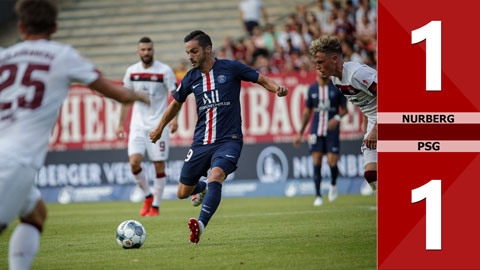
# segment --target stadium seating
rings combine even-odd
[[[100,70],[108,77],[119,79],[123,77],[126,67],[139,60],[135,50],[137,41],[143,36],[150,36],[155,41],[156,58],[174,67],[180,58],[186,58],[183,46],[183,37],[192,30],[201,29],[211,35],[215,47],[221,45],[222,40],[226,35],[236,39],[244,34],[239,17],[238,5],[240,0],[229,1],[219,0],[138,0],[134,2],[127,0],[65,0],[62,4],[59,20],[59,29],[53,38],[58,41],[72,44],[84,55],[95,63]],[[289,14],[295,11],[295,5],[312,3],[311,0],[294,1],[286,0],[263,0],[269,16],[269,21],[274,23],[285,18]]]

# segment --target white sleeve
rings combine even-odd
[[[133,85],[130,78],[131,74],[130,68],[128,68],[124,76],[123,81],[123,86],[130,89],[133,89]]]
[[[63,60],[61,65],[71,82],[76,82],[88,85],[92,83],[99,78],[99,74],[95,68],[94,64],[89,61],[82,56],[78,51],[71,47],[69,47],[64,55]]]
[[[166,70],[164,79],[164,83],[168,91],[171,92],[175,91],[177,88],[176,78],[174,73],[172,69],[169,66]]]
[[[377,71],[365,65],[360,68],[353,73],[352,78],[352,86],[358,89],[362,90],[367,91],[369,88],[373,83],[377,84]]]

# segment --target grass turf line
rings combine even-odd
[[[189,200],[162,201],[159,217],[141,217],[137,214],[142,204],[127,202],[77,203],[68,205],[48,204],[48,218],[41,240],[41,248],[31,269],[226,269],[376,269],[376,210],[372,209],[376,204],[376,198],[372,196],[347,195],[341,196],[333,204],[324,199],[324,205],[320,207],[313,207],[313,197],[275,198],[253,198],[223,199],[219,208],[196,246],[188,242],[189,234],[186,221],[191,217],[198,217],[200,207],[196,208],[192,207]],[[126,219],[135,219],[143,224],[147,232],[146,242],[139,250],[124,250],[116,243],[115,232],[118,225]],[[0,269],[7,269],[7,256],[8,240],[16,224],[15,221],[0,237]]]

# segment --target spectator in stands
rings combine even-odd
[[[225,50],[225,59],[233,60],[234,58],[234,47],[233,42],[230,36],[225,36],[223,39],[223,43],[222,45]]]
[[[260,20],[262,15],[263,17],[264,23],[268,23],[268,17],[267,12],[262,1],[260,0],[243,0],[239,5],[240,18],[245,31],[249,33],[249,35],[253,35],[253,30],[255,26],[260,26]]]
[[[258,55],[255,59],[254,68],[260,72],[260,73],[265,74],[269,73],[278,74],[278,70],[276,67],[272,66],[271,66],[269,58],[264,55]]]
[[[371,8],[369,0],[359,0],[359,4],[355,17],[357,26],[359,23],[360,25],[363,15],[366,14],[367,16],[369,21],[375,24],[376,24],[376,19],[377,15],[376,14],[376,10]]]
[[[376,29],[375,25],[371,22],[369,20],[367,14],[364,13],[361,20],[359,24],[356,25],[356,30],[358,39],[366,44],[375,39],[376,33]]]
[[[275,46],[277,45],[278,33],[275,32],[275,29],[273,24],[266,24],[264,34],[263,34],[266,46],[270,53],[275,51]]]
[[[245,58],[246,50],[244,46],[243,45],[243,39],[238,39],[234,44],[234,60],[240,61]]]
[[[284,22],[280,22],[283,26],[281,31],[275,32],[274,25],[268,24],[261,36],[261,28],[252,26],[252,36],[243,39],[236,42],[232,49],[233,59],[238,60],[250,65],[263,69],[267,66],[263,57],[267,56],[269,61],[269,69],[284,72],[300,71],[307,72],[315,69],[313,65],[304,63],[304,54],[309,55],[308,48],[312,40],[318,39],[322,34],[335,34],[341,42],[347,59],[365,63],[372,66],[376,66],[376,14],[375,9],[371,7],[368,0],[317,0],[313,7],[299,5],[288,17]],[[356,3],[360,5],[356,8]]]
[[[317,0],[316,3],[315,7],[310,10],[315,14],[316,18],[320,25],[321,26],[326,25],[328,24],[328,20],[330,13],[329,11],[325,10],[324,4],[324,0]]]
[[[181,59],[178,63],[176,69],[175,67],[174,73],[177,81],[183,79],[184,75],[188,72],[188,64],[186,60],[185,59]]]
[[[330,13],[327,20],[327,23],[323,25],[321,25],[322,33],[325,34],[332,34],[334,33],[336,28],[336,24],[335,22],[337,17],[335,13]]]
[[[265,39],[265,38],[261,29],[260,26],[255,26],[253,29],[253,34],[251,38],[253,43],[257,49],[262,49],[267,50],[267,45]]]

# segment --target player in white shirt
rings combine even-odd
[[[16,5],[19,21],[19,29],[24,41],[0,51],[0,224],[0,234],[18,216],[21,220],[12,233],[9,244],[9,269],[29,269],[38,250],[40,234],[46,218],[46,207],[34,182],[37,170],[42,166],[46,155],[49,136],[58,116],[60,107],[67,95],[71,82],[79,82],[87,85],[104,95],[124,103],[139,101],[149,103],[149,97],[143,93],[136,92],[114,84],[103,77],[95,69],[93,64],[83,58],[72,46],[50,41],[50,37],[56,30],[57,6],[50,0],[19,0]]]
[[[140,213],[141,216],[159,216],[159,208],[166,182],[165,167],[165,161],[168,157],[169,149],[169,129],[167,128],[163,131],[162,139],[153,144],[150,140],[148,132],[156,127],[158,122],[162,117],[167,107],[169,92],[173,93],[176,89],[176,79],[173,71],[169,66],[159,61],[154,60],[154,52],[153,43],[149,37],[142,37],[138,44],[138,54],[141,60],[128,68],[123,80],[123,85],[128,88],[136,91],[145,92],[150,96],[151,102],[151,107],[140,103],[134,103],[132,113],[128,143],[128,150],[129,160],[134,178],[138,186],[143,190],[145,197],[144,203]],[[156,179],[154,179],[153,194],[150,189],[145,172],[142,170],[141,163],[145,150],[148,154],[150,159],[154,164],[156,175]],[[124,125],[126,117],[130,109],[130,105],[123,105],[116,134],[121,139],[125,138],[125,134]],[[175,132],[178,126],[176,118],[170,123],[171,133]]]
[[[316,64],[316,69],[321,72],[323,76],[327,77],[332,76],[333,83],[345,96],[351,103],[359,107],[364,115],[364,123],[368,123],[362,146],[362,152],[364,157],[365,171],[364,177],[373,189],[377,190],[377,85],[377,71],[363,64],[355,62],[344,62],[341,44],[337,37],[332,35],[324,35],[311,43],[310,50]]]

